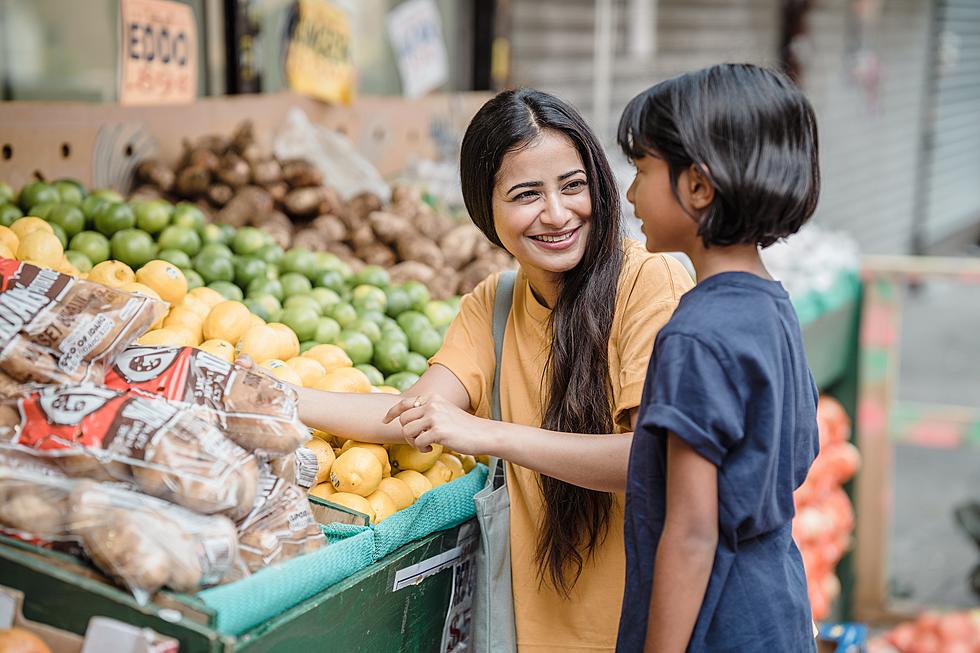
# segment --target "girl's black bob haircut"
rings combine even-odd
[[[679,175],[695,163],[715,187],[715,199],[700,219],[698,233],[706,247],[753,244],[765,247],[798,231],[814,212],[818,201],[820,182],[817,127],[813,109],[803,92],[786,75],[750,64],[720,64],[663,81],[633,98],[625,109],[618,128],[618,143],[628,158],[637,159],[648,155],[666,160],[675,197]]]

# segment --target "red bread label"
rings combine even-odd
[[[224,406],[224,394],[234,378],[235,371],[233,366],[218,358],[194,348],[132,346],[123,351],[117,358],[115,364],[106,377],[105,386],[122,391],[134,389],[175,400],[222,410]]]

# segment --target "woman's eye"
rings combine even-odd
[[[516,201],[521,201],[533,198],[537,195],[537,191],[525,191],[520,193],[512,198]]]
[[[564,187],[566,191],[576,191],[581,189],[587,186],[587,183],[583,180],[574,180]]]

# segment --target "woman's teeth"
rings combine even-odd
[[[535,239],[544,242],[554,243],[555,242],[561,242],[568,239],[572,236],[574,232],[569,232],[563,235],[555,236],[531,236]]]

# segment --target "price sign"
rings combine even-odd
[[[122,31],[120,45],[120,103],[130,105],[170,104],[191,102],[196,96],[198,63],[197,30],[193,11],[190,6],[166,0],[120,0]]]
[[[448,61],[439,12],[434,0],[409,0],[399,5],[389,13],[386,20],[389,37],[396,59],[402,83],[404,95],[408,97],[417,97],[437,88],[448,81]]]
[[[479,528],[474,520],[460,527],[457,547],[461,552],[453,567],[453,587],[443,633],[441,649],[442,653],[463,653],[471,650],[470,634],[472,614],[472,604],[476,583],[475,555],[479,542]]]

